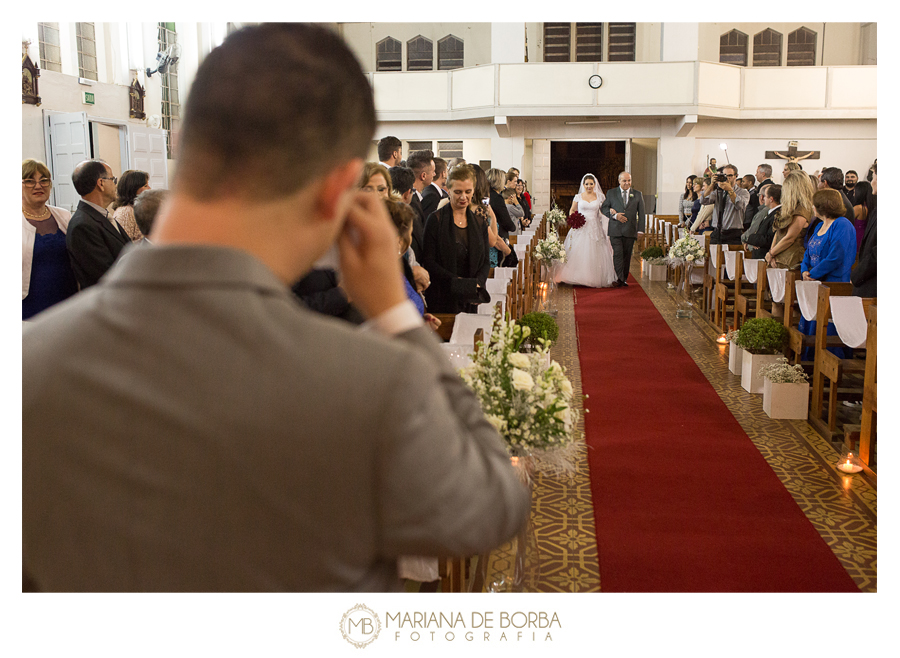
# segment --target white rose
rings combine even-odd
[[[694,256],[689,254],[689,255],[686,256],[686,260],[691,261],[692,261],[694,260]]]
[[[504,420],[494,415],[487,415],[486,418],[489,423],[494,426],[498,433],[503,431],[503,427],[505,424]]]
[[[518,368],[527,368],[530,366],[530,362],[528,358],[525,354],[519,353],[512,353],[508,355],[508,361],[513,367]]]
[[[573,393],[573,387],[568,379],[563,379],[560,385],[561,389],[566,396],[571,396]]]
[[[534,386],[534,382],[530,374],[520,369],[514,368],[512,371],[512,384],[515,389],[524,391],[531,390]]]
[[[568,424],[571,419],[571,413],[570,408],[567,406],[561,410],[556,412],[555,415],[556,418],[564,423]]]

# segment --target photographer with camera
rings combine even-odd
[[[713,205],[713,213],[709,225],[714,229],[710,238],[710,244],[741,244],[741,237],[743,230],[744,213],[749,201],[750,193],[738,185],[737,180],[738,171],[736,166],[729,164],[724,166],[720,172],[712,175],[713,189],[702,201],[702,205]]]

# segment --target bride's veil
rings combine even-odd
[[[578,193],[579,197],[583,195],[585,191],[585,184],[584,186],[585,179],[589,177],[593,179],[595,183],[595,192],[601,204],[605,201],[605,195],[602,190],[599,184],[599,180],[594,174],[588,173],[581,179],[581,181]]]

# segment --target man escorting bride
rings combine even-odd
[[[582,179],[578,194],[574,198],[569,214],[579,211],[586,220],[582,227],[570,229],[565,241],[566,262],[559,266],[556,275],[557,282],[593,287],[612,287],[617,280],[613,259],[613,251],[608,238],[608,228],[609,218],[601,215],[600,210],[605,198],[593,174],[586,174]]]

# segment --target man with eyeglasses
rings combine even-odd
[[[128,236],[107,208],[116,198],[117,180],[109,166],[100,160],[87,160],[77,165],[72,175],[73,185],[81,199],[70,221],[66,237],[66,244],[74,274],[81,290],[95,284],[113,264],[125,245],[130,243]]]
[[[713,204],[714,209],[711,224],[713,231],[710,238],[710,244],[741,244],[744,214],[750,199],[750,192],[737,184],[738,171],[736,166],[729,164],[722,168],[719,178],[724,176],[724,180],[713,179],[715,186],[711,194],[704,198],[702,205]]]

